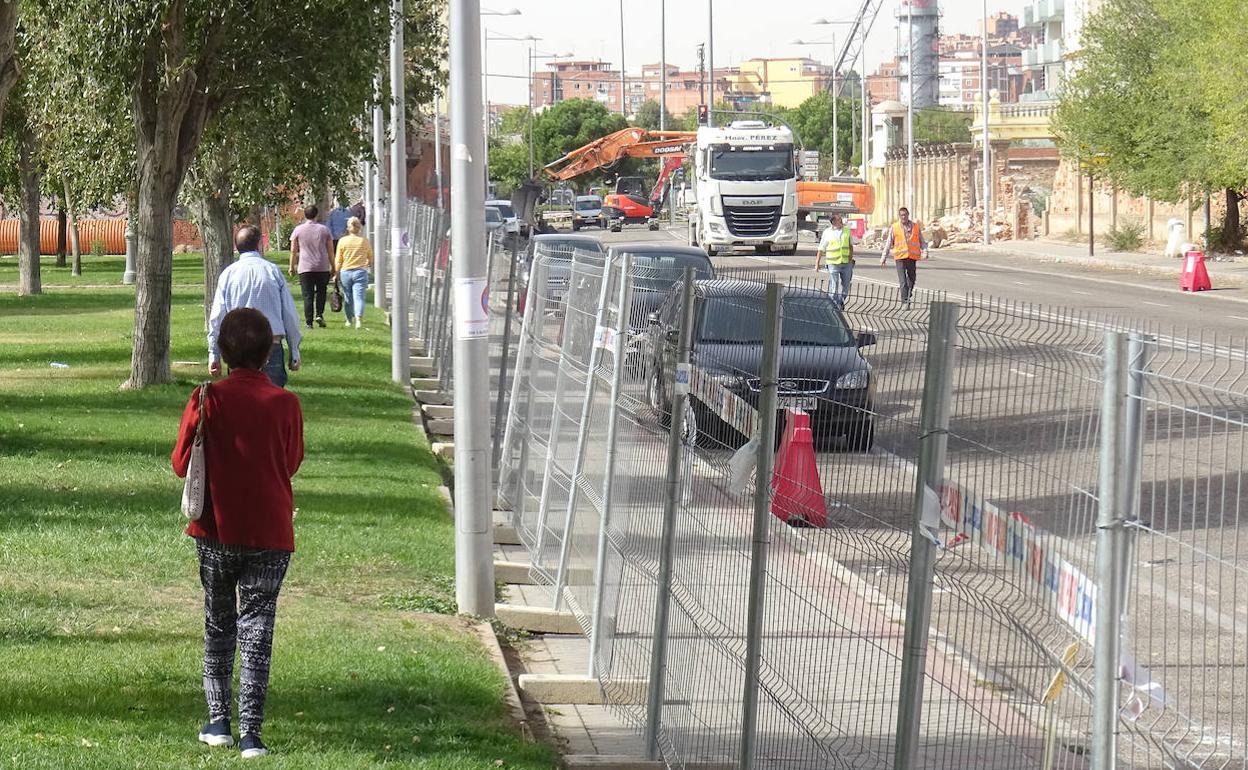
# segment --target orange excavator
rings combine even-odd
[[[615,192],[604,197],[603,210],[612,231],[619,231],[624,224],[643,223],[654,229],[658,229],[658,218],[664,197],[663,192],[669,179],[682,165],[687,157],[689,145],[696,141],[696,132],[680,131],[653,131],[636,127],[631,127],[607,135],[569,153],[545,167],[544,172],[554,181],[565,181],[602,168],[608,168],[626,158],[651,158],[662,159],[660,175],[648,199],[638,194],[639,186],[618,184]],[[623,177],[620,181],[640,181],[630,177]]]
[[[639,195],[619,189],[604,198],[604,212],[610,208],[614,216],[611,229],[618,231],[622,223],[647,223],[655,230],[666,183],[688,156],[690,147],[696,143],[697,133],[689,131],[654,131],[636,127],[629,127],[592,141],[544,167],[546,175],[556,181],[567,181],[583,174],[614,165],[624,158],[662,158],[663,162],[660,176],[648,200]],[[819,214],[866,215],[873,211],[875,203],[875,190],[862,179],[838,178],[829,181],[797,181],[799,219],[805,221]]]

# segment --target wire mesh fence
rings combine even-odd
[[[705,762],[776,768],[1087,768],[1107,750],[1121,767],[1244,768],[1248,732],[1248,556],[1238,534],[1243,492],[1247,354],[1216,340],[1188,341],[1145,328],[1132,334],[1122,404],[1123,453],[1107,466],[1106,335],[1128,331],[1111,321],[1054,309],[973,296],[956,308],[956,334],[937,334],[954,311],[938,293],[919,292],[909,307],[890,289],[858,285],[842,313],[819,281],[791,280],[784,288],[777,334],[768,334],[765,274],[693,283],[614,253],[535,253],[527,270],[526,303],[499,466],[499,494],[530,553],[534,575],[574,612],[590,639],[592,667],[609,699],[670,767]],[[771,397],[780,409],[773,431],[758,406]],[[771,345],[775,375],[762,369]],[[1125,494],[1105,495],[1106,478]]]

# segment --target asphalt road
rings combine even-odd
[[[1248,335],[1248,288],[1231,286],[1194,294],[1180,292],[1175,279],[1153,274],[1033,261],[1022,257],[1004,257],[954,249],[936,249],[919,267],[918,287],[946,291],[953,300],[971,293],[1077,310],[1147,324],[1161,324],[1165,333],[1176,337],[1235,338],[1241,341]],[[742,252],[712,259],[720,271],[772,269],[781,277],[812,274],[815,244],[807,235],[795,257],[759,256]],[[678,225],[676,229],[651,232],[639,226],[628,227],[621,233],[604,232],[601,237],[608,243],[668,240],[684,243],[684,227]],[[854,282],[897,284],[893,266],[880,267],[878,252],[867,251],[857,261]]]

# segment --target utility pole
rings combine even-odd
[[[444,210],[444,182],[442,148],[442,130],[440,93],[435,92],[434,111],[434,126],[435,166],[435,176],[437,187],[437,209]]]
[[[707,0],[707,22],[708,26],[707,57],[707,67],[709,75],[709,101],[704,103],[708,104],[707,117],[707,126],[715,126],[714,113],[714,99],[715,81],[714,58],[714,37],[713,8],[714,0]]]
[[[907,144],[907,176],[906,205],[912,220],[918,220],[914,209],[914,190],[915,186],[914,169],[914,145],[913,128],[915,87],[914,89],[915,71],[913,13],[913,0],[907,0],[907,27],[908,33],[907,64],[908,97],[906,122]]]
[[[832,177],[838,176],[840,171],[839,156],[839,113],[838,109],[839,95],[837,87],[837,70],[836,65],[834,62],[832,76],[832,136],[833,146]],[[835,35],[832,36],[832,46],[835,51]]]
[[[982,150],[983,197],[984,212],[983,233],[983,245],[989,245],[991,241],[990,231],[992,220],[991,195],[992,189],[990,167],[990,142],[989,119],[990,98],[988,84],[988,13],[987,0],[984,0],[982,10],[983,16],[981,70],[982,113],[983,117]]]
[[[620,49],[620,77],[621,99],[621,115],[627,118],[628,113],[626,83],[625,60],[625,38],[624,15],[624,0],[619,0]]]
[[[528,114],[527,118],[528,128],[528,179],[533,180],[535,171],[535,159],[533,129],[533,114],[534,110],[533,99],[533,85],[535,42],[530,41],[528,76]]]
[[[410,386],[410,322],[408,311],[410,294],[405,259],[408,244],[405,217],[407,206],[407,172],[405,96],[404,0],[392,0],[391,13],[392,32],[390,53],[391,119],[392,125],[390,219],[391,295],[392,379],[406,388]]]
[[[699,44],[697,47],[697,54],[699,78],[699,104],[709,104],[706,100],[705,57],[705,44]]]
[[[666,63],[666,0],[660,0],[660,25],[661,71],[660,75],[661,85],[659,127],[664,132],[667,128],[666,122],[667,86]]]
[[[871,116],[870,103],[867,82],[867,60],[866,56],[867,48],[866,41],[867,31],[865,26],[861,27],[863,40],[861,48],[861,66],[860,83],[862,106],[862,131],[860,175],[864,182],[869,178],[867,170],[871,144]]]
[[[490,479],[489,382],[488,316],[482,323],[480,297],[488,288],[484,216],[483,122],[481,113],[480,0],[453,0],[450,5],[450,37],[452,229],[451,250],[454,288],[459,299],[455,304],[453,354],[456,492],[455,501],[456,595],[459,612],[493,618],[495,589],[492,554],[492,500]]]
[[[376,173],[373,183],[373,209],[368,214],[372,223],[371,240],[374,250],[374,303],[377,308],[385,308],[386,268],[388,264],[386,244],[388,236],[384,228],[386,203],[383,179],[383,170],[386,158],[384,114],[384,109],[381,103],[381,76],[380,72],[374,77],[374,89],[375,101],[372,118],[373,140],[373,150],[376,161]]]

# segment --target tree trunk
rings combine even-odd
[[[72,263],[71,273],[75,276],[82,275],[81,250],[76,216],[74,212],[68,179],[63,179],[65,210],[67,217],[67,225]]]
[[[67,266],[67,243],[68,233],[67,234],[68,223],[64,203],[63,200],[57,209],[57,242],[56,267],[63,268]]]
[[[233,229],[230,214],[231,209],[230,202],[231,190],[228,177],[220,168],[211,171],[212,179],[203,178],[201,188],[192,196],[191,211],[204,244],[204,315],[206,328],[220,275],[233,260]]]
[[[2,117],[7,100],[19,77],[16,54],[16,39],[15,35],[19,6],[19,2],[0,2],[0,115]]]
[[[19,137],[18,159],[20,207],[19,212],[19,295],[30,295],[41,294],[40,246],[40,202],[39,175],[35,154],[35,137],[28,125],[22,127]]]
[[[131,375],[124,388],[136,389],[172,381],[170,362],[173,218],[173,206],[177,196],[177,187],[169,174],[141,173],[136,204],[131,210],[136,234],[136,296]]]
[[[1226,211],[1222,231],[1222,246],[1230,252],[1239,249],[1242,241],[1241,222],[1239,208],[1240,196],[1238,191],[1228,187],[1225,192]]]

